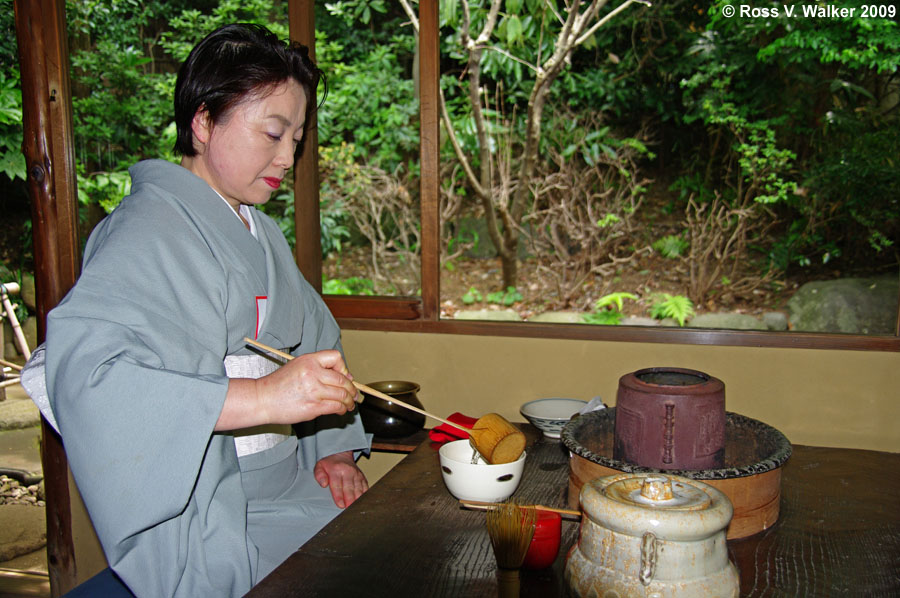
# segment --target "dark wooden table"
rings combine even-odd
[[[357,501],[247,594],[255,598],[297,596],[466,598],[497,597],[496,564],[481,512],[461,509],[442,483],[437,451],[439,447],[426,439]],[[741,596],[758,597],[900,596],[900,454],[796,445],[783,470],[781,515],[775,526],[749,538],[729,542],[729,552],[741,575]],[[568,453],[557,441],[541,438],[533,427],[523,424],[530,441],[522,483],[513,497],[520,501],[563,507],[567,505]],[[578,522],[564,520],[562,547],[553,568],[542,571],[521,571],[521,596],[548,598],[566,595],[563,573],[567,551],[577,540]]]

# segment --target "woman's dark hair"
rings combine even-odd
[[[193,143],[192,121],[197,111],[202,109],[207,112],[212,123],[218,123],[228,116],[230,110],[243,101],[258,94],[264,94],[293,77],[302,87],[308,98],[307,117],[314,109],[312,100],[320,78],[324,84],[324,76],[309,56],[308,48],[298,43],[284,43],[265,27],[253,24],[232,24],[221,27],[209,34],[194,47],[178,72],[174,97],[174,109],[177,134],[174,150],[189,158],[197,153]]]

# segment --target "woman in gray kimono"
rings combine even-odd
[[[94,230],[86,246],[83,272],[74,288],[47,319],[46,382],[50,403],[76,481],[112,569],[133,594],[151,596],[241,596],[368,487],[353,457],[370,446],[353,406],[357,393],[342,355],[339,329],[320,297],[302,277],[278,225],[254,207],[266,203],[295,161],[320,74],[302,45],[286,45],[261,26],[232,25],[213,32],[195,47],[178,74],[175,96],[176,148],[183,156],[180,165],[153,159],[131,167],[132,193]],[[282,365],[246,346],[245,336],[291,352],[297,358]]]

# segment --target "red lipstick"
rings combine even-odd
[[[274,189],[276,189],[280,186],[282,179],[278,178],[270,177],[264,177],[264,182],[268,185]]]

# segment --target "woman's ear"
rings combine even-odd
[[[204,107],[200,107],[195,114],[192,120],[191,127],[194,139],[194,141],[201,147],[195,148],[199,151],[207,144],[211,135],[212,127],[212,122],[208,112]]]

